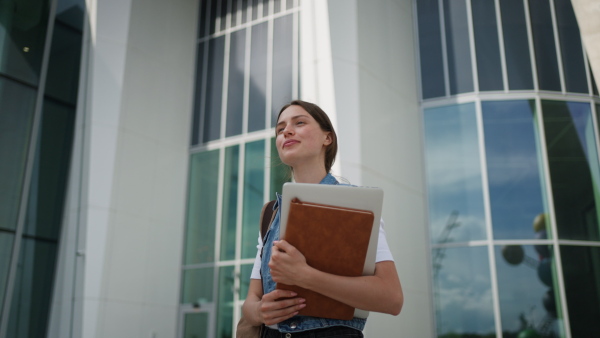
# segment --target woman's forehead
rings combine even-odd
[[[278,123],[284,120],[302,116],[312,117],[305,109],[300,106],[296,105],[291,105],[283,111],[280,115],[278,119]]]

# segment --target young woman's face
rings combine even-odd
[[[316,120],[300,106],[296,105],[291,105],[282,112],[278,120],[276,128],[277,135],[276,144],[280,159],[286,164],[293,168],[300,163],[313,163],[324,166],[325,151],[325,147],[331,143],[331,137],[329,132],[323,131]]]

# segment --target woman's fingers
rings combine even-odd
[[[292,317],[297,314],[299,310],[305,307],[305,299],[296,297],[296,293],[286,290],[275,290],[263,296],[259,309],[265,324],[270,325],[275,324]],[[294,297],[296,298],[289,298]]]

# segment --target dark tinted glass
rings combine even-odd
[[[580,32],[570,0],[555,0],[554,2],[558,32],[561,50],[562,62],[566,91],[570,92],[585,93],[589,93],[585,68],[584,58]]]
[[[32,337],[45,337],[49,314],[54,276],[54,270],[57,247],[56,242],[40,241],[23,237],[21,244],[21,249],[13,293],[8,324],[7,337],[21,338]]]
[[[561,310],[559,292],[554,287],[558,282],[553,251],[549,245],[510,245],[496,247],[496,262],[500,311],[503,333],[503,337],[565,337],[564,327],[560,322],[563,317]]]
[[[221,0],[219,1],[215,1],[219,4],[220,8],[220,30],[222,31],[226,29],[227,27],[227,16],[228,10],[232,0]]]
[[[272,200],[276,199],[276,192],[282,192],[282,187],[284,183],[290,181],[290,170],[288,166],[282,163],[279,158],[276,146],[275,138],[272,138],[270,144],[271,142],[271,155],[270,162],[271,166],[270,179],[270,194],[269,199]]]
[[[208,268],[190,269],[185,269],[183,273],[181,300],[181,304],[193,304],[198,302],[203,303],[207,302],[211,304],[214,300],[213,294],[213,290],[215,267],[209,267]]]
[[[271,2],[270,0],[262,0],[263,4],[263,17],[265,17],[269,15],[269,6]]]
[[[588,67],[590,70],[589,74],[590,74],[591,81],[592,85],[592,91],[593,95],[598,96],[600,95],[598,89],[597,84],[594,77],[593,72],[591,69],[591,65],[590,67]]]
[[[249,21],[248,15],[249,9],[250,4],[251,0],[242,0],[241,8],[242,10],[242,18],[241,23],[243,24]]]
[[[421,0],[417,2],[418,17],[419,51],[422,92],[423,99],[445,96],[443,57],[440,26],[439,4],[437,0]]]
[[[471,2],[473,17],[473,21],[478,75],[479,91],[502,90],[503,88],[502,69],[501,65],[495,5],[495,2],[487,0],[472,0]]]
[[[230,43],[229,74],[228,85],[227,108],[226,135],[227,137],[240,134],[242,133],[243,116],[245,63],[246,30],[242,29],[231,34]]]
[[[527,101],[510,101],[482,102],[482,113],[484,129],[490,200],[494,239],[531,239],[539,235],[534,226],[534,221],[539,214],[544,215],[547,211],[543,189],[541,185],[543,181],[542,164],[538,162],[541,156],[537,137],[538,133],[535,122],[535,109],[534,101]],[[543,226],[544,233],[550,229],[550,224]]]
[[[66,191],[67,175],[70,163],[72,147],[73,130],[75,119],[75,108],[58,104],[53,101],[46,100],[43,109],[42,118],[36,151],[29,194],[28,209],[24,231],[25,235],[38,237],[48,240],[58,240],[60,233]]]
[[[8,75],[19,80],[33,85],[37,85],[39,80],[43,57],[48,23],[50,1],[44,0],[32,0],[27,2],[3,1],[0,17],[2,29],[2,43],[0,43],[0,54],[1,58],[0,67],[0,73]]]
[[[560,248],[568,310],[571,334],[572,337],[592,337],[597,335],[600,330],[600,298],[600,276],[597,271],[600,271],[600,247],[571,246],[563,245]]]
[[[240,9],[238,7],[238,0],[229,0],[230,2],[230,21],[231,19],[230,27],[232,27],[232,28],[238,25],[238,11],[240,11]]]
[[[552,20],[550,6],[550,2],[545,0],[530,0],[529,4],[534,46],[537,73],[539,90],[561,91],[561,87],[558,66],[555,41],[554,38]]]
[[[252,26],[250,71],[249,94],[248,119],[248,132],[266,129],[265,121],[266,113],[266,96],[267,74],[267,44],[268,22]]]
[[[36,91],[29,87],[1,77],[0,78],[0,192],[0,228],[15,230],[16,225],[24,175],[36,98]]]
[[[6,286],[8,278],[8,274],[10,267],[11,262],[14,239],[14,233],[7,232],[0,230],[0,304],[4,305],[4,298],[6,294]],[[3,307],[4,306],[0,306],[0,316],[2,315]]]
[[[212,1],[210,0],[201,0],[200,3],[199,7],[198,28],[198,38],[202,38],[202,37],[206,36],[207,31],[207,23],[209,22],[209,18],[207,18],[207,11],[208,3]]]
[[[272,106],[272,112],[271,125],[274,126],[278,114],[281,107],[288,102],[292,100],[293,68],[293,15],[290,14],[274,20],[273,37],[273,49]]]
[[[233,266],[224,266],[219,268],[219,284],[218,282],[219,296],[217,307],[218,314],[217,317],[217,337],[233,337],[233,317],[234,311],[233,306],[234,302],[233,295],[235,275]]]
[[[239,279],[240,283],[239,294],[239,299],[241,300],[245,300],[247,296],[253,264],[245,264],[240,266],[240,275]]]
[[[469,33],[466,4],[465,0],[444,0],[444,15],[446,34],[446,41],[448,65],[448,71],[450,90],[451,95],[462,93],[474,91],[473,82],[471,51],[469,40]]]
[[[221,115],[221,107],[223,79],[224,51],[225,36],[221,36],[210,40],[209,44],[207,74],[207,84],[205,92],[205,105],[203,127],[203,134],[202,141],[206,142],[218,139],[220,137]]]
[[[252,0],[252,20],[255,20],[260,17],[258,9],[259,3],[262,1],[260,0]]]
[[[434,249],[432,253],[434,262],[433,276],[437,332],[437,337],[494,337],[494,317],[491,290],[491,283],[489,261],[487,247],[460,247],[456,248],[444,248]]]
[[[196,145],[199,143],[201,114],[203,105],[202,104],[204,97],[205,92],[203,87],[205,67],[204,63],[205,57],[205,49],[206,43],[200,43],[197,48],[196,69],[195,83],[194,94],[194,103],[193,118],[192,127],[191,144]]]
[[[511,90],[534,89],[532,71],[529,48],[527,28],[524,5],[523,0],[502,0],[500,3],[502,23],[504,46],[509,88]]]
[[[590,105],[586,103],[555,101],[542,101],[542,106],[547,150],[558,235],[561,239],[584,240],[599,240],[597,198],[597,179],[600,175],[597,151],[593,129]]]
[[[264,200],[265,160],[265,140],[261,140],[245,144],[244,176],[243,207],[242,223],[243,222],[241,253],[241,258],[254,258],[256,255],[256,250],[257,240],[259,232],[258,223]]]
[[[209,24],[208,22],[209,28],[209,34],[211,35],[215,33],[217,27],[216,26],[216,20],[219,15],[219,4],[217,4],[223,1],[216,1],[210,0],[209,3],[210,11]]]

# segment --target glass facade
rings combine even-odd
[[[600,178],[598,112],[600,99],[594,85],[570,1],[512,0],[416,0],[425,148],[429,227],[431,239],[435,318],[438,337],[587,337],[599,333],[600,287],[598,257],[600,242],[596,181]]]
[[[35,0],[24,4],[11,1],[0,4],[0,240],[0,337],[42,337],[46,335],[55,272],[73,138],[79,78],[84,11],[83,1],[59,1]]]
[[[195,97],[190,154],[187,214],[180,311],[182,320],[179,335],[185,337],[232,337],[239,317],[241,306],[247,294],[250,275],[256,254],[260,214],[263,204],[274,197],[288,177],[284,168],[279,162],[274,145],[273,122],[281,106],[298,96],[298,25],[300,12],[297,1],[241,0],[217,1],[200,1],[197,53]]]

